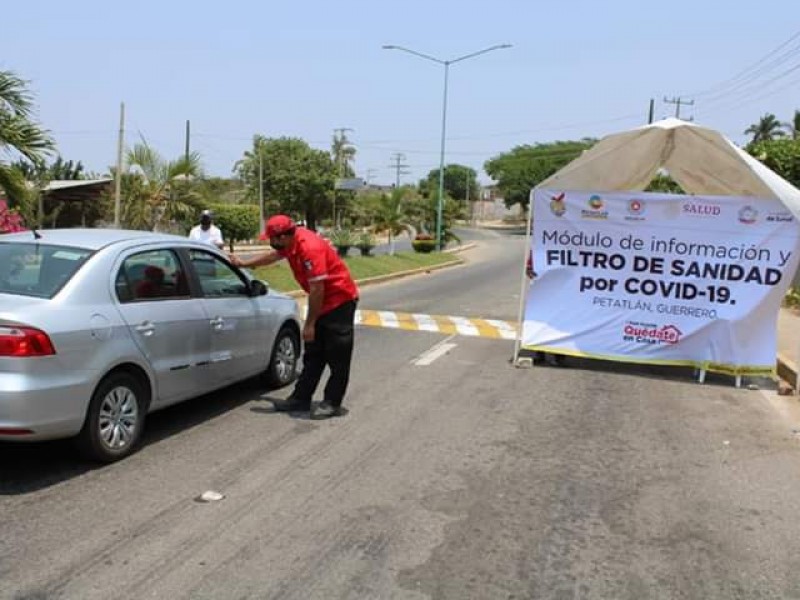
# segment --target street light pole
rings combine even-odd
[[[510,48],[512,44],[499,44],[454,59],[446,60],[441,59],[403,47],[394,45],[384,45],[382,49],[391,50],[399,50],[439,64],[444,65],[444,83],[442,117],[439,176],[439,186],[437,208],[436,239],[437,250],[441,251],[443,247],[442,233],[444,193],[444,171],[446,136],[446,126],[448,91],[449,68],[451,64],[462,61],[496,50]]]
[[[444,186],[444,164],[445,160],[446,126],[447,104],[448,93],[449,62],[445,62],[444,69],[444,85],[440,153],[439,178],[439,187],[437,207],[436,238],[436,244],[438,252],[443,249],[442,231],[443,220]]]

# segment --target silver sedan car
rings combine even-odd
[[[0,440],[41,440],[76,436],[80,448],[93,459],[110,462],[130,454],[141,436],[147,413],[263,373],[274,387],[286,386],[295,379],[300,349],[300,327],[295,300],[268,290],[266,285],[230,264],[225,255],[210,246],[169,235],[120,230],[72,229],[0,235]]]

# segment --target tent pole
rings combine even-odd
[[[526,266],[527,258],[531,255],[532,247],[532,225],[534,202],[534,196],[536,188],[531,190],[529,197],[528,216],[526,221],[525,254],[521,263],[520,293],[519,298],[520,302],[519,307],[515,342],[513,360],[513,365],[518,366],[522,340],[522,331],[523,327],[526,303],[526,290],[529,286],[527,281]]]

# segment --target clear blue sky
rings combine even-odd
[[[547,2],[528,0],[408,0],[392,3],[375,0],[226,1],[207,4],[146,0],[125,4],[83,0],[54,3],[34,0],[3,5],[0,68],[10,69],[33,82],[41,122],[54,133],[61,154],[99,172],[115,162],[119,101],[126,101],[128,142],[143,136],[167,158],[183,152],[185,119],[192,120],[192,148],[200,152],[208,174],[227,176],[254,134],[300,136],[319,148],[328,148],[335,127],[349,127],[358,150],[356,169],[363,178],[371,168],[374,182],[387,184],[395,179],[389,165],[392,152],[403,152],[412,172],[402,180],[414,181],[438,165],[443,68],[403,53],[381,49],[382,44],[397,44],[449,59],[501,42],[514,46],[451,67],[447,161],[467,164],[480,170],[485,160],[518,144],[602,135],[644,123],[650,97],[657,98],[657,119],[675,111],[661,101],[665,95],[700,93],[732,77],[800,30],[799,0],[645,2],[629,0],[566,0]],[[700,123],[719,129],[741,143],[744,129],[767,111],[786,121],[800,104],[800,69],[778,77],[800,63],[800,52],[741,89],[722,88],[724,96],[696,95],[696,106],[683,109]]]

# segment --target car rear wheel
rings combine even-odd
[[[146,389],[140,378],[126,372],[117,372],[110,375],[101,382],[93,395],[83,428],[78,437],[78,446],[82,453],[90,459],[102,462],[112,462],[123,458],[132,452],[141,436],[146,414]]]
[[[293,382],[296,378],[300,354],[300,339],[296,330],[288,326],[282,328],[277,335],[273,349],[271,359],[266,374],[269,385],[276,388],[283,387]]]

